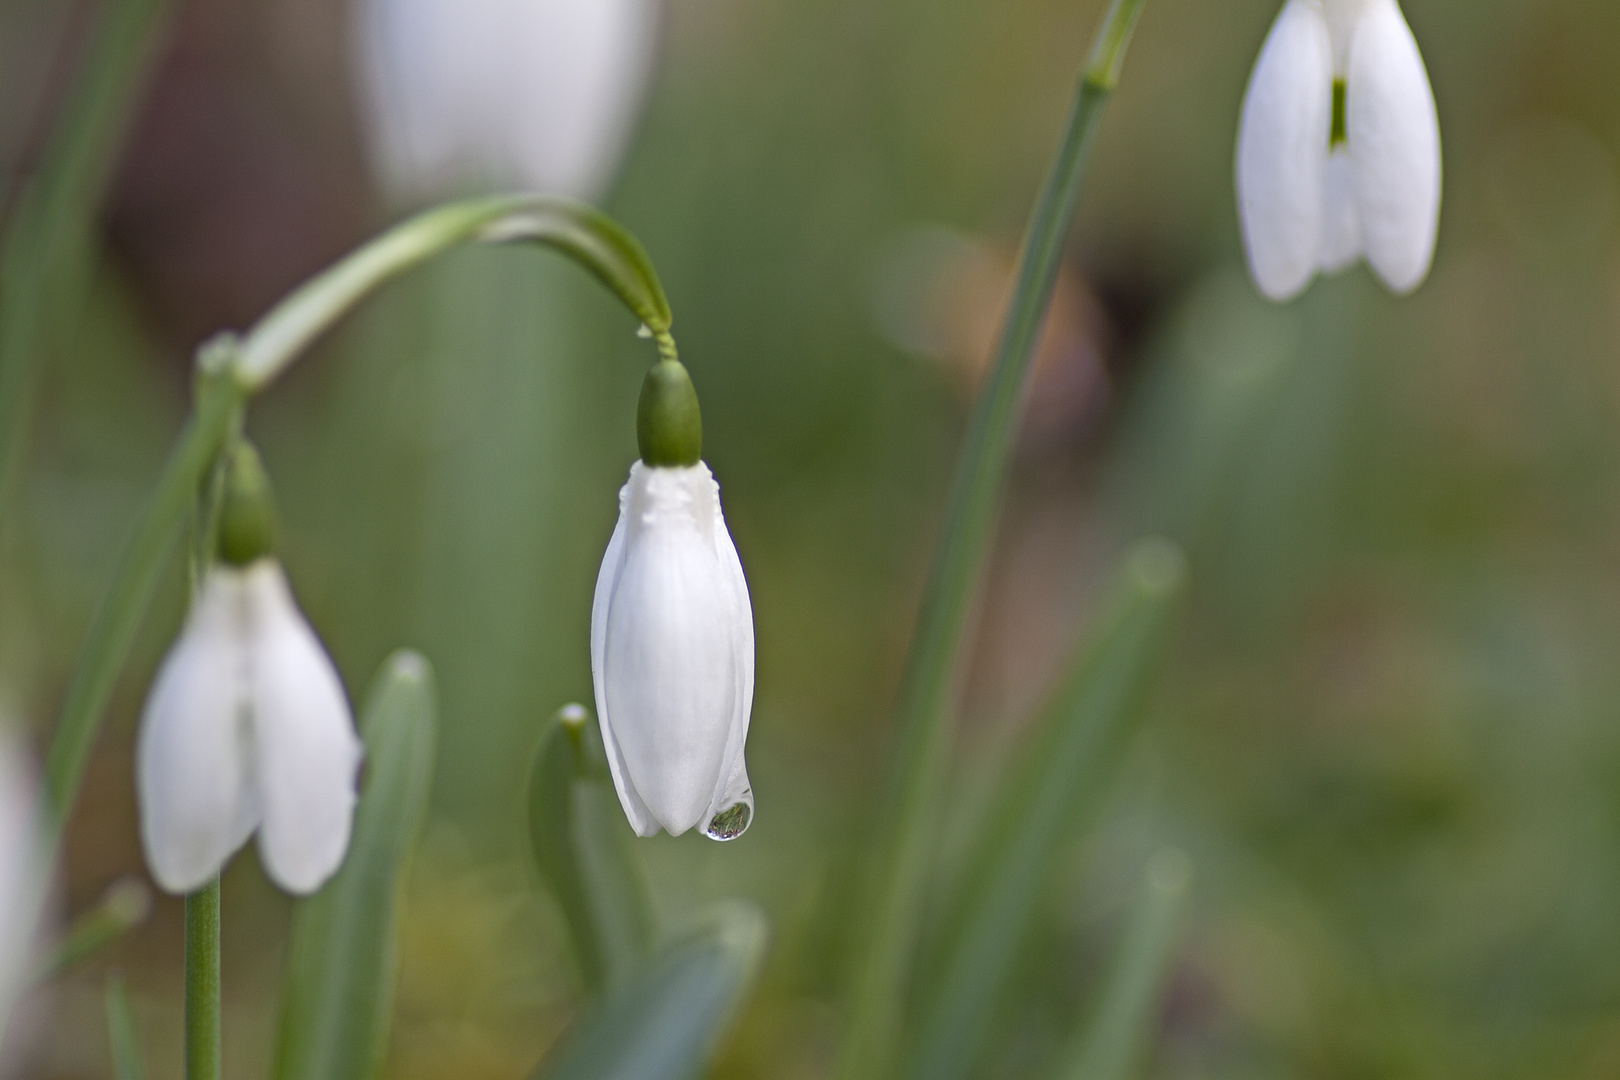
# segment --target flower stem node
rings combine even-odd
[[[224,478],[218,521],[217,550],[220,560],[233,567],[244,568],[271,554],[274,549],[276,518],[269,476],[257,452],[249,442],[238,439],[225,451]]]
[[[341,865],[349,842],[362,748],[339,674],[295,602],[279,562],[263,556],[243,567],[224,561],[208,568],[194,597],[184,630],[161,666],[145,704],[137,746],[137,780],[143,845],[154,879],[171,893],[189,893],[214,878],[228,859],[257,830],[261,860],[272,881],[291,894],[314,893]]]
[[[645,379],[639,401],[637,420],[637,433],[640,456],[645,465],[662,468],[689,468],[700,464],[702,447],[702,424],[698,398],[687,370],[678,360],[664,359],[653,365]]]
[[[698,826],[713,840],[739,837],[752,821],[754,800],[743,760],[754,686],[754,633],[747,581],[722,515],[718,485],[702,461],[683,467],[658,466],[644,460],[635,464],[620,495],[620,517],[602,564],[592,612],[591,651],[597,713],[612,779],[628,819],[639,836],[652,836],[662,829],[676,836]]]
[[[1303,291],[1318,272],[1336,273],[1364,258],[1391,292],[1404,295],[1416,289],[1428,275],[1434,254],[1441,203],[1441,143],[1436,106],[1421,54],[1396,0],[1287,0],[1262,49],[1245,96],[1237,152],[1237,187],[1248,261],[1258,289],[1273,300],[1287,300]]]

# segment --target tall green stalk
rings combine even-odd
[[[1001,336],[992,373],[973,414],[952,488],[945,526],[927,587],[903,681],[897,714],[897,770],[884,820],[890,822],[868,907],[872,920],[850,998],[840,1074],[846,1080],[889,1076],[900,1028],[903,992],[914,951],[923,898],[933,859],[944,784],[950,758],[955,671],[999,507],[1033,354],[1051,299],[1090,150],[1102,113],[1117,83],[1128,42],[1145,0],[1114,0],[1100,28],[1065,130],[1063,141],[1026,234],[1014,295]]]
[[[107,0],[98,19],[93,39],[37,170],[26,182],[0,246],[0,499],[4,495],[31,394],[50,310],[87,245],[99,193],[112,163],[154,41],[173,0]]]
[[[222,1036],[220,1003],[221,991],[220,930],[220,883],[217,875],[211,882],[185,898],[185,987],[184,1016],[185,1080],[220,1080]]]

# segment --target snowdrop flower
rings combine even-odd
[[[298,895],[316,891],[341,865],[349,840],[361,746],[339,675],[294,600],[279,562],[270,554],[273,519],[267,479],[252,447],[240,442],[230,452],[219,522],[219,560],[205,570],[181,635],[162,664],[145,705],[137,747],[137,782],[144,849],[154,879],[172,893],[190,892],[206,884],[256,829],[262,865],[280,887]]]
[[[475,188],[516,188],[589,198],[601,193],[625,144],[652,67],[658,0],[358,0],[356,39],[360,88],[376,169],[389,195],[407,202]]]
[[[3,1029],[21,990],[34,940],[39,901],[44,884],[44,856],[37,827],[36,794],[33,775],[22,750],[4,722],[0,720],[0,1033]]]
[[[620,516],[599,572],[591,621],[591,657],[599,723],[616,791],[636,834],[651,837],[661,828],[676,836],[698,825],[714,840],[739,837],[752,821],[754,801],[743,760],[754,680],[754,636],[747,582],[721,511],[718,485],[700,459],[701,426],[696,395],[684,367],[670,359],[656,364],[644,385],[637,422],[641,454],[620,494]]]
[[[1421,55],[1396,0],[1287,0],[1267,39],[1253,73],[1244,103],[1237,153],[1237,188],[1249,263],[1259,290],[1276,301],[1298,295],[1318,272],[1339,272],[1363,256],[1391,291],[1405,295],[1421,285],[1433,260],[1441,198],[1441,149],[1436,107]]]

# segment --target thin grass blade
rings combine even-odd
[[[338,874],[314,896],[300,903],[294,921],[274,1075],[279,1080],[363,1080],[379,1072],[386,1047],[397,968],[396,935],[404,885],[429,798],[436,742],[436,697],[431,666],[417,652],[401,651],[388,658],[368,697],[362,727],[366,750],[366,785],[357,808],[350,852]]]
[[[605,999],[580,1025],[536,1075],[536,1080],[691,1080],[699,1076],[757,978],[766,950],[768,935],[765,916],[750,904],[732,901],[717,907],[704,925],[665,948],[629,985]]]
[[[120,975],[109,976],[105,993],[105,1002],[110,1047],[113,1059],[115,1080],[145,1080],[145,1071],[139,1047],[135,1020],[125,984]]]
[[[1099,795],[1153,685],[1186,576],[1185,562],[1178,548],[1155,539],[1141,543],[1128,555],[1107,616],[1078,651],[1069,673],[1034,732],[1024,759],[1004,779],[973,864],[971,891],[961,904],[908,1074],[916,1080],[952,1080],[970,1075],[984,1046],[990,1020],[1003,993],[1053,865],[1055,852]]]
[[[531,846],[542,881],[556,899],[567,921],[584,983],[592,993],[623,984],[644,964],[651,944],[652,921],[645,887],[625,848],[623,819],[610,786],[600,735],[583,706],[566,706],[549,722],[534,759],[529,790],[529,818]]]
[[[1079,1034],[1064,1066],[1054,1074],[1054,1080],[1125,1080],[1138,1075],[1157,1021],[1157,1011],[1174,951],[1183,907],[1193,878],[1191,864],[1185,855],[1174,850],[1158,853],[1149,866],[1142,897],[1130,921],[1117,962],[1090,1025]]]

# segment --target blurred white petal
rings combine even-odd
[[[646,823],[636,820],[642,809],[673,835],[705,823],[736,775],[747,776],[740,767],[752,696],[753,634],[745,580],[720,512],[718,489],[707,467],[649,468],[638,461],[621,496],[621,522],[604,560],[593,618],[593,651],[599,714],[622,801],[636,831],[646,834]]]
[[[3,1031],[24,981],[34,939],[45,868],[37,825],[37,797],[33,775],[23,751],[10,730],[0,720],[0,1031]]]
[[[1389,288],[1399,295],[1413,291],[1426,277],[1434,256],[1441,197],[1441,152],[1437,110],[1420,52],[1395,0],[1369,0],[1353,41],[1348,76],[1347,125],[1349,146],[1354,165],[1363,240],[1368,261]]]
[[[1323,221],[1324,175],[1332,117],[1332,55],[1328,26],[1319,7],[1309,0],[1288,0],[1269,34],[1252,75],[1245,98],[1238,141],[1237,184],[1241,219],[1251,273],[1260,291],[1274,300],[1287,300],[1305,288],[1320,265]]]
[[[359,0],[356,31],[362,98],[377,166],[388,192],[404,201],[442,196],[466,189],[516,188],[594,197],[605,186],[628,138],[651,69],[657,21],[657,0]]]
[[[248,570],[256,617],[252,647],[252,686],[255,777],[262,814],[258,845],[266,871],[279,886],[292,893],[307,894],[319,888],[341,865],[349,841],[362,749],[341,680],[324,649],[294,602],[279,564],[265,558]]]
[[[143,844],[154,879],[169,892],[186,893],[206,883],[248,838],[258,818],[249,777],[251,722],[247,697],[248,639],[252,618],[246,573],[222,567],[208,571],[181,635],[164,661],[145,704],[137,746],[137,780]]]
[[[1341,149],[1328,157],[1324,172],[1323,222],[1320,269],[1328,273],[1337,273],[1353,265],[1363,254],[1360,218],[1356,197],[1354,166],[1347,153]]]

